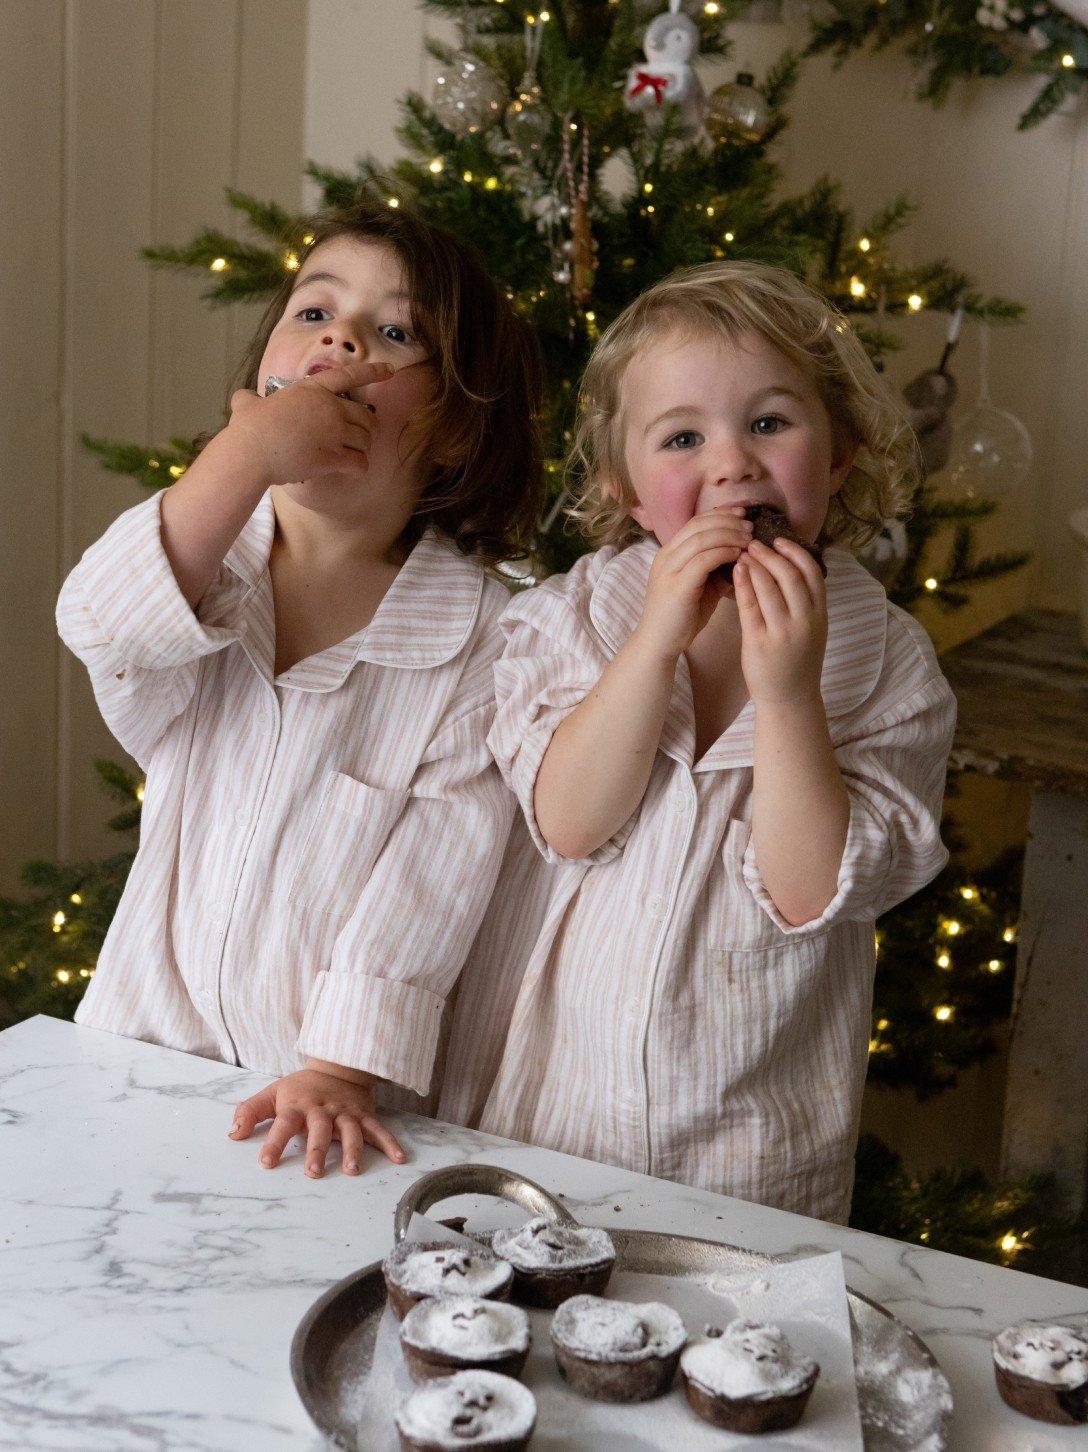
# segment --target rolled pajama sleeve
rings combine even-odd
[[[161,543],[161,494],[124,513],[88,551],[66,580],[59,597],[56,615],[60,637],[87,667],[99,709],[110,730],[125,749],[146,769],[152,750],[168,725],[186,708],[195,691],[201,659],[239,638],[234,624],[205,626],[184,598]]]
[[[806,933],[840,920],[872,921],[932,881],[947,863],[949,854],[939,835],[948,757],[956,723],[956,700],[944,676],[935,676],[859,738],[839,744],[834,751],[850,798],[849,824],[835,895],[818,918],[793,926],[781,916],[760,877],[753,840],[749,841],[743,857],[743,877],[754,898],[784,934]]]

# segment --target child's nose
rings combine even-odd
[[[756,453],[746,441],[737,440],[723,442],[715,454],[712,466],[716,482],[728,483],[753,477],[758,474],[760,467]]]
[[[330,331],[322,340],[322,345],[331,347],[341,345],[348,354],[355,355],[359,350],[358,345],[353,336],[347,332],[339,332],[334,334]]]

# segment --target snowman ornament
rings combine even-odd
[[[656,113],[660,114],[667,105],[680,105],[683,123],[693,127],[701,121],[703,91],[692,64],[697,55],[699,36],[697,24],[680,11],[681,0],[669,0],[669,11],[656,16],[646,29],[643,44],[646,61],[630,68],[625,85],[624,98],[628,110],[648,113],[647,122]]]

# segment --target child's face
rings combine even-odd
[[[853,457],[835,460],[830,419],[811,378],[759,335],[751,332],[734,343],[718,337],[666,337],[629,365],[621,385],[625,418],[625,460],[638,503],[630,515],[663,545],[695,516],[719,506],[761,503],[780,509],[805,541],[815,542],[831,499],[848,471]]]
[[[269,373],[296,380],[329,365],[355,361],[388,362],[398,371],[388,380],[356,390],[352,396],[375,407],[368,471],[361,483],[334,479],[287,485],[288,492],[310,507],[344,515],[411,507],[426,481],[425,443],[417,430],[404,430],[415,412],[434,397],[435,374],[424,346],[414,333],[403,265],[394,249],[382,243],[342,235],[319,245],[305,262],[283,314],[270,335],[260,364],[258,390],[262,395]]]

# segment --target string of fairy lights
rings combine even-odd
[[[955,917],[943,917],[938,920],[937,934],[948,942],[939,946],[934,958],[935,966],[943,972],[952,973],[956,967],[950,945],[965,933],[965,924]],[[876,1020],[874,1033],[869,1042],[869,1055],[887,1052],[892,1048],[891,1041],[879,1037],[892,1027],[889,1018],[881,1017]],[[955,1016],[955,1005],[943,1001],[932,1007],[932,1016],[938,1023],[951,1023]],[[978,970],[994,975],[1004,972],[1009,965],[1004,957],[990,957],[983,963],[976,965]],[[955,889],[965,903],[981,903],[979,890],[969,883]],[[1009,923],[1002,929],[1001,937],[1004,944],[1014,945],[1017,939],[1017,926]],[[875,949],[878,960],[885,935],[878,929],[875,934]]]

